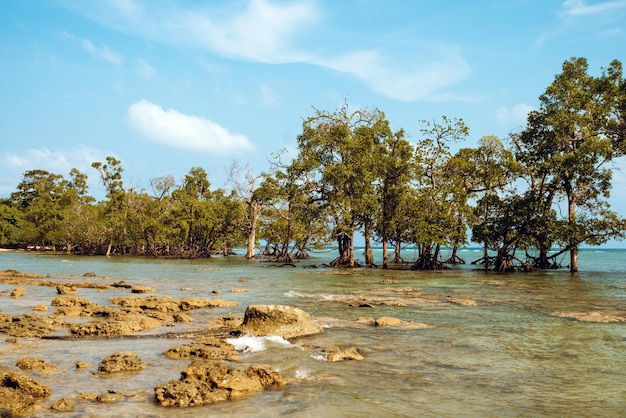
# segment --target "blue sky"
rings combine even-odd
[[[394,129],[404,128],[413,139],[419,138],[420,120],[436,120],[444,115],[463,119],[470,128],[470,138],[463,146],[474,146],[480,137],[493,134],[503,138],[524,124],[527,112],[538,105],[538,98],[561,70],[562,63],[571,57],[587,57],[592,73],[597,74],[614,59],[626,61],[626,0],[485,0],[467,1],[341,0],[165,0],[161,1],[119,0],[0,0],[0,197],[8,197],[29,169],[44,169],[66,176],[74,166],[89,175],[92,195],[102,197],[102,189],[91,163],[112,155],[123,162],[125,183],[150,192],[150,179],[170,174],[179,180],[193,167],[205,167],[214,187],[226,187],[226,170],[234,159],[258,172],[268,169],[269,154],[285,147],[294,149],[303,118],[313,115],[313,108],[333,111],[346,99],[351,106],[382,109]],[[613,207],[626,217],[626,177],[621,171],[614,172]]]

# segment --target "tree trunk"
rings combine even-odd
[[[387,240],[383,238],[382,243],[383,261],[383,269],[387,269],[388,267],[387,247]]]
[[[334,267],[355,268],[354,253],[354,242],[353,237],[354,233],[352,229],[351,234],[341,233],[337,238],[339,257],[330,264]]]
[[[394,251],[394,262],[397,264],[404,263],[404,260],[401,255],[401,244],[400,240],[398,240],[395,242]]]
[[[576,230],[576,197],[569,182],[566,187],[568,202],[568,219],[570,230],[570,238],[569,242],[570,248],[570,273],[574,274],[578,272],[578,244],[579,246]]]
[[[489,261],[488,248],[486,243],[483,248],[483,258],[485,262],[484,264],[485,268],[485,271],[489,270]]]
[[[248,234],[248,239],[247,248],[246,259],[250,259],[254,258],[255,254],[256,232],[256,228],[258,216],[258,204],[256,201],[252,201],[249,203],[250,209],[250,222]]]
[[[371,243],[371,220],[369,219],[365,221],[364,226],[365,251],[365,266],[374,266],[374,260],[372,252]]]
[[[350,230],[349,243],[349,266],[350,268],[354,268],[355,266],[354,251],[354,229],[352,226]]]

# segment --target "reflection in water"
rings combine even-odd
[[[325,333],[288,343],[270,339],[246,341],[240,355],[241,368],[253,363],[269,363],[295,381],[280,390],[271,390],[237,401],[190,409],[165,409],[153,403],[153,387],[177,379],[189,360],[170,360],[161,355],[166,349],[189,341],[155,338],[66,341],[56,340],[20,339],[17,345],[0,340],[0,366],[14,366],[18,358],[32,356],[57,365],[61,372],[33,377],[52,388],[51,401],[88,391],[99,394],[114,389],[133,394],[117,404],[80,403],[74,416],[199,416],[407,416],[620,416],[626,408],[626,323],[584,323],[555,316],[553,312],[624,312],[626,299],[626,272],[616,268],[626,262],[626,250],[601,252],[581,251],[581,273],[574,279],[565,272],[505,275],[479,273],[466,266],[447,272],[425,272],[369,270],[343,271],[298,268],[283,269],[238,258],[187,261],[122,258],[87,258],[0,252],[0,268],[53,275],[55,281],[101,280],[110,283],[118,280],[155,287],[159,295],[213,297],[236,301],[240,306],[190,311],[194,323],[154,330],[148,334],[205,327],[211,320],[225,316],[242,316],[246,306],[252,303],[286,304],[304,309],[325,324]],[[148,366],[145,371],[109,376],[92,374],[101,359],[114,351],[135,351]],[[25,297],[14,299],[0,292],[0,308],[6,314],[32,313],[33,306],[49,303],[56,294],[55,288],[27,286]],[[397,289],[398,299],[408,292],[415,297],[408,304],[371,304],[367,307],[345,303],[353,295],[378,289]],[[364,317],[390,316],[433,326],[426,329],[376,328],[355,320]],[[323,349],[333,345],[357,347],[366,360],[331,363],[324,360]],[[126,289],[101,291],[81,288],[78,293],[99,304],[109,304],[112,297],[129,295]],[[73,364],[77,359],[93,364],[91,369],[77,370]],[[446,303],[453,299],[476,301],[476,306]],[[85,272],[94,272],[103,278],[82,278]],[[15,286],[0,284],[0,291],[11,291]],[[244,287],[248,292],[230,292]]]

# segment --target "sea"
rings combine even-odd
[[[333,250],[314,252],[309,260],[283,266],[237,256],[192,260],[179,260],[127,257],[83,257],[70,255],[6,251],[0,253],[0,268],[47,275],[54,281],[101,281],[109,284],[119,281],[156,288],[158,296],[218,298],[238,302],[237,306],[189,311],[195,322],[142,332],[144,339],[117,338],[76,340],[19,338],[17,345],[0,337],[0,365],[14,368],[18,358],[35,356],[59,367],[59,373],[23,372],[51,387],[52,395],[35,415],[43,417],[534,417],[626,417],[626,322],[598,323],[581,322],[561,314],[565,312],[626,316],[626,249],[581,249],[579,273],[573,276],[566,269],[543,272],[502,274],[481,271],[469,263],[483,255],[481,249],[465,248],[458,253],[468,263],[443,271],[429,272],[380,268],[334,269],[321,266],[336,257]],[[284,388],[266,390],[238,400],[190,408],[161,407],[154,400],[154,386],[180,379],[180,373],[189,363],[190,359],[167,359],[162,353],[173,346],[189,342],[184,332],[205,327],[222,317],[243,317],[246,307],[252,304],[288,305],[305,310],[325,328],[323,333],[290,341],[271,337],[238,336],[230,340],[240,351],[235,367],[269,363],[291,380]],[[10,298],[14,285],[0,284],[0,312],[14,314],[33,313],[33,306],[49,303],[56,294],[56,288],[27,286],[23,298]],[[93,373],[102,358],[119,351],[135,351],[148,367],[144,371],[107,375]],[[128,394],[123,402],[103,404],[81,400],[74,412],[61,414],[48,409],[53,400],[76,397],[80,392],[103,393],[113,390]],[[351,297],[419,291],[427,303],[346,303]],[[110,298],[130,295],[127,289],[103,290],[79,288],[79,295],[101,304],[110,304]],[[376,327],[358,318],[386,316],[429,326],[420,330],[407,327]],[[334,362],[327,361],[324,354],[332,346],[358,349],[365,359]],[[77,359],[94,365],[91,369],[75,369]],[[180,332],[180,338],[158,338],[158,334]],[[410,262],[416,255],[414,250],[405,250],[404,255]],[[53,307],[38,315],[53,315]],[[375,258],[381,261],[381,249],[376,249]],[[473,303],[449,303],[457,299]],[[95,273],[96,277],[84,277],[85,273]]]

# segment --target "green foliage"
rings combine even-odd
[[[24,226],[25,222],[23,218],[22,213],[15,205],[15,204],[8,199],[0,199],[0,245],[9,246],[15,245],[20,242],[20,231]]]
[[[301,167],[317,180],[319,197],[333,230],[333,234],[337,241],[339,254],[336,264],[354,267],[354,234],[359,221],[364,222],[371,211],[375,198],[373,186],[376,160],[375,148],[387,132],[388,125],[383,112],[360,109],[351,111],[345,102],[342,108],[332,113],[316,110],[316,114],[303,122],[303,131],[298,138],[299,153],[298,158]]]
[[[531,192],[548,198],[548,205],[543,204],[538,198],[533,201],[539,205],[539,213],[547,213],[553,205],[562,202],[567,206],[566,225],[560,221],[557,234],[546,234],[537,245],[545,250],[555,242],[565,242],[570,253],[570,270],[575,273],[578,268],[577,251],[582,243],[594,244],[610,238],[623,236],[620,227],[624,222],[610,211],[606,200],[609,196],[612,173],[608,164],[614,159],[624,154],[624,84],[621,63],[615,61],[597,77],[589,75],[587,61],[583,58],[572,58],[563,64],[562,72],[540,97],[541,107],[529,115],[527,128],[515,138],[518,160],[526,166]],[[555,224],[549,224],[540,228],[553,232]]]

